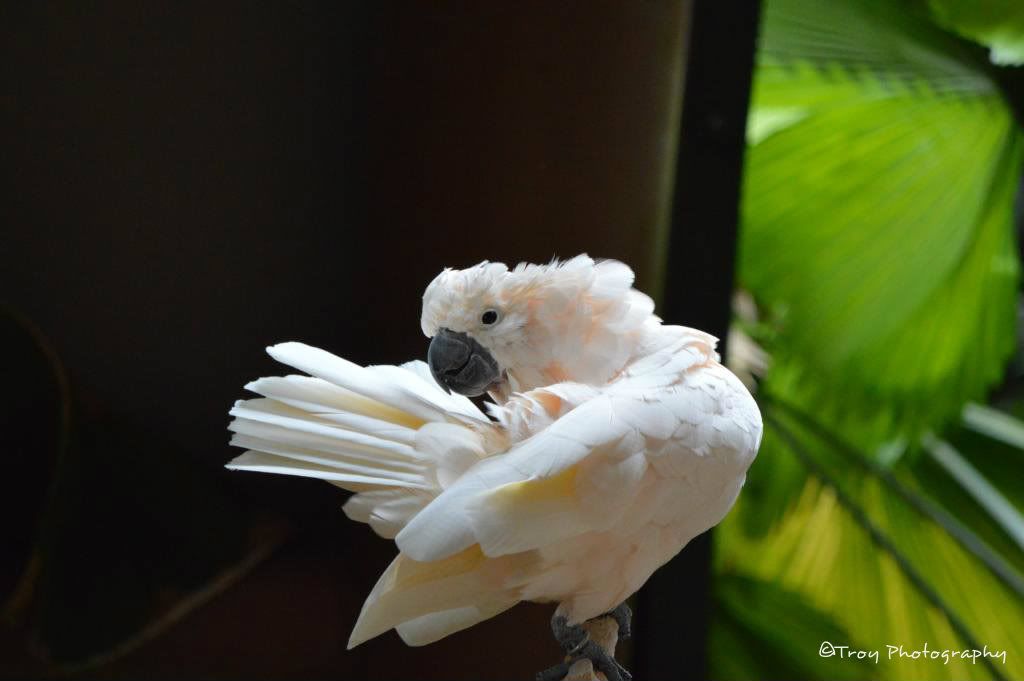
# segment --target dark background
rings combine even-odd
[[[425,649],[408,649],[391,633],[346,653],[343,647],[360,605],[395,548],[342,515],[343,492],[317,481],[227,472],[227,409],[249,379],[281,371],[262,351],[269,343],[298,339],[363,363],[396,363],[426,354],[418,322],[421,290],[443,266],[467,266],[484,259],[541,262],[582,252],[624,260],[638,272],[638,286],[657,295],[665,284],[688,295],[664,299],[663,317],[720,332],[727,318],[742,126],[755,14],[745,2],[727,12],[671,2],[534,3],[195,3],[7,4],[0,15],[2,172],[0,288],[5,382],[1,584],[6,626],[0,630],[0,676],[102,678],[526,678],[558,658],[547,628],[550,607],[526,605]],[[688,28],[692,22],[701,49],[733,53],[732,62],[691,55],[707,115],[688,88],[686,117],[681,107]],[[675,173],[679,120],[693,141]],[[671,199],[675,182],[694,187],[691,199]],[[672,214],[694,226],[667,237]]]

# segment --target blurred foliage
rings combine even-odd
[[[1008,360],[1017,347],[1018,255],[1012,219],[1024,148],[1020,131],[985,59],[945,28],[971,37],[1012,35],[1019,12],[998,12],[997,3],[932,2],[930,6],[867,0],[766,0],[748,127],[748,146],[741,212],[740,283],[757,302],[760,318],[744,328],[771,354],[771,364],[758,389],[769,428],[741,499],[716,536],[717,612],[711,635],[713,677],[734,679],[785,678],[983,679],[1024,677],[1024,563],[1021,472],[1024,423],[978,404],[1004,376]],[[930,649],[1006,649],[1007,664],[886,659],[887,644],[918,649],[926,642]],[[818,646],[824,641],[882,652],[878,666],[818,656]]]
[[[929,5],[937,23],[963,36],[974,40],[990,48],[992,63],[1006,65],[1024,65],[1024,4],[1017,0],[929,0]]]
[[[837,681],[870,677],[871,671],[867,663],[859,660],[837,668],[826,658],[806,654],[808,650],[817,650],[822,640],[850,642],[847,632],[827,614],[811,605],[798,593],[774,583],[728,573],[715,582],[715,597],[722,610],[718,626],[712,630],[710,644],[713,658],[718,662],[715,678],[730,679],[745,679],[750,669],[757,669],[764,679],[828,678]]]
[[[842,1],[768,0],[750,116],[751,140],[743,191],[740,277],[778,329],[769,383],[807,405],[823,411],[852,438],[873,447],[894,434],[908,434],[949,421],[967,399],[978,399],[999,376],[1014,346],[1015,306],[1018,266],[1012,231],[1012,203],[1019,175],[1020,135],[992,80],[970,61],[956,40],[899,9],[899,3]]]

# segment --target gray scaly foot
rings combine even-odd
[[[565,617],[556,612],[551,621],[552,631],[556,640],[566,653],[566,660],[538,674],[535,681],[560,681],[566,677],[571,666],[578,660],[589,659],[595,671],[601,671],[609,681],[631,681],[632,675],[599,645],[591,640],[586,630],[580,625],[570,625]],[[595,619],[610,617],[615,619],[619,627],[618,639],[623,640],[631,635],[631,612],[625,602],[612,611]]]

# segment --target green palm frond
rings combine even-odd
[[[777,584],[731,573],[724,573],[714,582],[715,598],[719,608],[709,635],[712,660],[717,662],[714,679],[829,679],[833,681],[858,680],[869,678],[873,670],[870,661],[856,660],[840,665],[816,654],[822,641],[862,648],[829,614],[814,607],[802,596]]]
[[[987,479],[951,444],[931,434],[926,434],[924,444],[933,459],[966,491],[984,508],[989,515],[1017,545],[1019,549],[1024,549],[1024,515],[1007,500],[991,482]]]
[[[890,2],[777,0],[768,3],[751,112],[751,142],[744,185],[740,278],[778,326],[774,371],[769,377],[776,390],[828,414],[850,437],[875,445],[891,437],[940,425],[957,415],[964,401],[979,397],[997,380],[1014,345],[1014,308],[1018,271],[1011,221],[1022,147],[1010,113],[988,75],[967,60],[956,41]]]
[[[973,555],[1020,598],[1024,598],[1024,545],[1019,541],[1020,515],[988,480],[959,455],[951,445],[930,434],[925,437],[933,454],[932,459],[949,474],[949,460],[953,459],[956,470],[950,478],[954,484],[952,490],[947,487],[938,499],[922,491],[920,475],[924,467],[917,460],[912,467],[900,466],[893,470],[859,451],[818,423],[809,415],[780,400],[764,395],[761,400],[770,415],[769,421],[776,424],[777,414],[784,415],[798,425],[815,440],[813,466],[831,465],[833,476],[843,478],[850,467],[877,480],[890,496],[897,498],[925,519],[940,527],[967,552]],[[966,494],[981,507],[984,513],[982,522],[964,522],[951,509],[963,510],[962,498],[958,494]],[[1003,538],[1010,539],[1009,543],[984,537],[979,533],[990,527],[994,518],[1004,530]],[[941,447],[943,451],[937,457],[933,452]]]
[[[930,648],[958,650],[988,647],[1007,651],[1007,663],[930,665],[907,660],[881,660],[872,678],[911,680],[1017,678],[1024,674],[1024,642],[1016,633],[1024,624],[1024,602],[1016,591],[998,578],[945,529],[890,492],[885,482],[869,469],[843,466],[840,457],[793,424],[780,424],[773,415],[766,439],[800,452],[811,467],[811,474],[785,518],[764,537],[752,539],[732,518],[720,525],[716,547],[716,571],[724,575],[740,574],[755,580],[779,585],[798,594],[814,608],[829,615],[850,637],[848,644],[885,651],[887,645],[919,646],[926,641]],[[842,660],[832,660],[832,674],[802,678],[830,678],[844,672]],[[801,640],[796,633],[784,637],[795,645]],[[741,495],[738,510],[751,501]]]
[[[950,430],[969,401],[981,399],[1001,377],[1015,345],[1019,269],[1011,215],[1024,144],[1007,106],[977,54],[906,4],[871,0],[767,0],[748,129],[749,149],[743,192],[739,282],[757,299],[768,332],[761,338],[773,361],[761,387],[769,429],[743,496],[716,536],[716,570],[721,579],[746,579],[743,594],[778,588],[805,603],[809,620],[825,617],[856,645],[884,650],[889,644],[958,650],[983,645],[1007,650],[1007,662],[940,664],[885,659],[860,677],[904,679],[1024,678],[1024,589],[1024,553],[1017,539],[1023,490],[1006,488],[1021,459],[985,457],[983,448],[1002,447],[969,430],[987,428],[1003,440],[1024,439],[1024,427],[968,409],[967,428]],[[772,646],[817,655],[799,628],[765,629],[758,616],[744,613],[734,592],[718,594],[716,675],[756,679],[779,669],[780,658],[727,656],[724,643]],[[963,456],[912,456],[923,433],[946,432]],[[851,672],[840,660],[810,669],[790,660],[796,678],[838,678]]]

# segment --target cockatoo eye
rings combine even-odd
[[[497,310],[489,309],[482,314],[481,319],[481,323],[486,326],[494,325],[499,319],[499,314]]]

